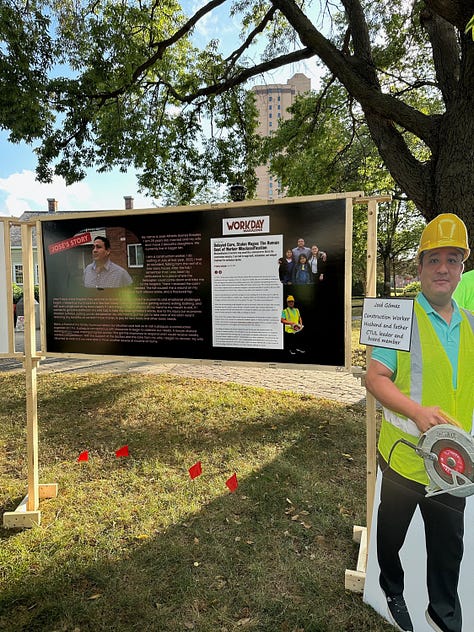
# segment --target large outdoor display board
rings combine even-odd
[[[346,242],[346,198],[323,200],[295,200],[271,204],[240,204],[194,210],[129,211],[115,215],[95,213],[43,217],[40,221],[45,289],[46,352],[285,363],[343,366],[345,361],[344,304],[345,266],[351,255]],[[285,251],[296,248],[302,238],[307,249],[316,244],[327,256],[320,259],[318,274],[292,278],[283,274]],[[107,286],[91,266],[93,241],[99,236],[110,241],[110,261],[121,268],[112,274],[118,287]],[[304,327],[296,334],[285,334],[281,319],[288,295],[292,295]]]

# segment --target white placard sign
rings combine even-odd
[[[395,349],[405,351],[410,351],[414,299],[382,298],[365,298],[363,304],[360,340],[361,344]]]

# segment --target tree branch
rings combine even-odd
[[[109,93],[101,93],[93,96],[98,97],[106,97],[106,98],[118,96],[127,90],[127,88],[136,83],[145,72],[156,64],[162,58],[165,51],[184,37],[190,32],[201,18],[208,13],[225,2],[227,0],[212,0],[199,10],[181,27],[169,38],[151,45],[158,50],[142,64],[137,67],[133,73],[129,83],[114,91]]]
[[[187,95],[180,94],[170,85],[166,84],[175,98],[182,103],[191,103],[202,97],[219,94],[229,89],[245,83],[251,78],[286,65],[310,58],[314,56],[314,52],[308,48],[304,48],[256,65],[250,68],[239,69],[237,73],[230,77],[223,77],[222,80],[215,83],[199,89]]]
[[[250,68],[239,69],[234,75],[227,77],[223,76],[221,80],[194,91],[188,94],[183,94],[178,91],[169,83],[160,78],[157,83],[166,86],[172,96],[178,101],[182,103],[191,103],[203,97],[219,94],[229,89],[243,84],[251,78],[292,63],[313,57],[315,53],[311,50],[306,48],[260,63]],[[95,99],[100,100],[103,104],[110,99],[115,98],[126,92],[128,86],[124,85],[117,90],[86,95],[90,99]]]
[[[190,32],[199,21],[202,18],[208,13],[222,4],[226,3],[226,0],[211,0],[194,14],[180,29],[178,29],[172,37],[156,44],[154,46],[159,48],[163,47],[164,50],[181,39]]]
[[[474,13],[474,0],[425,0],[425,4],[429,9],[454,26],[456,26],[463,33],[466,25],[470,18]]]
[[[438,85],[443,97],[444,102],[448,106],[455,99],[458,85],[460,68],[459,61],[460,52],[457,37],[456,30],[454,26],[431,10],[427,8],[420,13],[420,22],[422,26],[426,31],[430,40]]]
[[[388,94],[382,93],[378,85],[368,80],[369,69],[363,59],[345,56],[328,40],[318,31],[307,17],[299,8],[293,0],[272,0],[272,5],[277,6],[300,36],[301,42],[315,53],[361,105],[365,111],[371,110],[412,132],[430,146],[436,143],[436,130],[431,118]]]
[[[427,185],[431,177],[430,163],[423,164],[418,161],[409,150],[402,135],[391,121],[371,110],[365,112],[366,119],[372,137],[384,162],[394,179],[402,190],[406,191],[415,204],[421,209],[430,210],[434,208],[434,200],[428,196],[432,195],[432,187]]]
[[[375,70],[372,56],[370,38],[366,20],[359,0],[342,0],[346,13],[350,27],[350,32],[353,44],[355,56],[364,63],[364,69],[367,80],[371,82],[374,86],[379,87],[379,81]]]
[[[250,45],[258,34],[264,31],[266,27],[272,20],[276,12],[276,8],[272,7],[267,13],[254,30],[250,33],[241,47],[232,52],[230,56],[226,60],[226,62],[230,62],[233,67],[242,54]]]

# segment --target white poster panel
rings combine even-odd
[[[426,585],[426,552],[424,536],[424,526],[420,511],[417,509],[410,524],[405,541],[400,553],[401,562],[405,573],[404,577],[405,585],[404,596],[415,632],[434,632],[426,620],[425,614],[428,604],[428,595]],[[471,527],[474,523],[474,501],[472,496],[466,499],[466,507],[464,515],[465,532],[464,537],[464,553],[461,566],[458,591],[462,607],[463,631],[469,632],[474,629],[474,601],[472,597],[472,571],[474,567],[474,531]],[[376,541],[377,523],[377,512],[380,498],[381,474],[380,469],[377,474],[373,516],[370,539],[366,579],[364,590],[364,601],[373,607],[382,617],[391,622],[388,612],[385,596],[379,585],[379,567],[377,559],[377,545]]]
[[[9,310],[13,310],[13,306],[10,302],[11,290],[10,292],[6,282],[9,277],[7,267],[7,259],[5,249],[5,225],[3,221],[0,221],[0,353],[5,354],[9,352],[9,344],[8,327],[10,315]]]
[[[283,349],[283,329],[280,321],[282,308],[282,284],[275,274],[275,261],[282,256],[283,242],[283,235],[259,236],[242,236],[236,237],[217,238],[211,240],[212,308],[213,334],[213,346],[218,347],[233,347],[263,349]]]

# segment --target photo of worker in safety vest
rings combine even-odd
[[[303,323],[299,309],[295,307],[295,300],[293,295],[288,295],[286,300],[287,306],[282,312],[281,317],[281,321],[284,325],[284,346],[291,356],[295,356],[298,354],[304,354],[305,350],[301,348],[301,344],[298,345],[298,339],[297,334],[303,330]]]
[[[474,620],[463,622],[461,602],[458,592],[460,572],[464,549],[464,517],[466,498],[459,491],[430,493],[428,471],[423,457],[412,447],[433,428],[457,422],[469,446],[471,441],[474,403],[473,373],[474,361],[474,317],[470,312],[459,307],[452,297],[464,269],[464,262],[470,255],[466,227],[460,218],[450,213],[443,213],[432,220],[423,230],[418,251],[418,273],[422,289],[415,301],[410,351],[374,347],[367,372],[366,387],[382,405],[382,421],[378,444],[378,459],[381,476],[378,510],[375,514],[376,525],[375,542],[379,574],[378,581],[386,601],[385,616],[391,620],[398,630],[420,632],[430,629],[442,632],[459,632],[474,629]],[[426,584],[414,593],[407,589],[408,573],[404,567],[401,554],[415,513],[417,521],[420,513],[424,529],[426,553]],[[457,449],[455,441],[448,442],[436,457],[435,465],[441,476],[454,481],[454,474],[472,477],[471,449]],[[413,604],[420,610],[419,594],[427,594],[427,601],[422,606],[423,621],[414,624]]]

